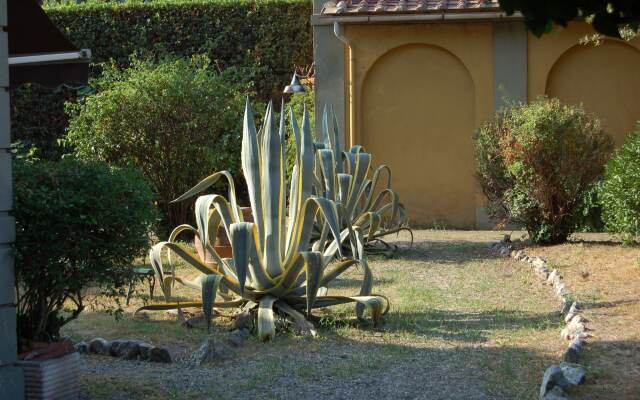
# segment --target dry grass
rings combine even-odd
[[[524,251],[528,253],[545,257],[561,272],[569,287],[585,307],[584,315],[589,319],[588,327],[593,329],[594,337],[589,340],[589,344],[586,348],[584,362],[589,370],[590,374],[587,384],[580,388],[578,399],[640,399],[640,248],[636,246],[622,246],[604,234],[581,234],[575,236],[571,243],[546,247],[532,247]]]
[[[315,399],[325,398],[438,399],[535,399],[544,367],[559,360],[563,344],[559,337],[561,322],[557,303],[547,287],[540,285],[526,265],[495,257],[486,244],[503,236],[499,232],[416,231],[416,244],[412,250],[402,252],[394,259],[375,258],[370,262],[376,278],[374,291],[388,295],[393,306],[380,329],[356,321],[352,307],[347,306],[318,311],[320,338],[311,339],[284,332],[273,343],[262,344],[252,339],[242,348],[229,351],[229,357],[208,367],[190,368],[182,362],[198,345],[206,335],[204,328],[184,329],[164,313],[154,313],[150,321],[134,320],[130,313],[143,302],[136,297],[121,322],[99,312],[87,312],[64,330],[76,340],[102,336],[108,338],[135,338],[169,346],[177,362],[171,365],[158,365],[84,355],[84,398],[99,399],[154,398],[221,399],[242,397],[264,399],[278,398]],[[357,293],[356,270],[336,283],[329,293]],[[231,325],[231,320],[220,318],[215,321],[213,334],[222,339]],[[402,246],[407,240],[401,237],[396,241]]]

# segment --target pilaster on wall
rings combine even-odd
[[[316,132],[320,129],[321,120],[320,115],[325,105],[332,105],[337,117],[338,124],[343,133],[346,133],[345,120],[345,99],[344,94],[345,82],[344,71],[345,67],[344,44],[334,36],[333,25],[319,22],[317,18],[312,17],[313,33],[315,73],[315,107],[317,116],[315,120]],[[314,17],[319,15],[326,0],[314,0],[313,5]]]
[[[336,113],[338,124],[343,133],[346,132],[345,127],[345,98],[344,94],[345,86],[344,68],[345,69],[344,45],[340,40],[335,37],[332,25],[313,25],[313,32],[314,36],[315,90],[315,97],[316,117],[315,119],[316,131],[319,131],[321,122],[320,115],[325,105],[331,105]]]
[[[493,57],[493,94],[494,112],[511,102],[527,102],[527,71],[528,59],[527,42],[528,38],[526,29],[522,21],[500,21],[492,23]],[[476,211],[476,229],[490,229],[495,225],[488,217],[485,206],[477,206]],[[480,195],[477,199],[478,204],[483,204],[487,200]]]
[[[524,24],[520,21],[511,21],[507,22],[493,22],[493,74],[494,96],[494,109],[498,110],[508,101],[523,102],[527,102],[527,32]]]
[[[8,35],[5,28],[7,24],[7,8],[6,0],[0,0],[0,399],[10,399],[20,400],[24,398],[24,381],[22,369],[14,366],[17,354],[15,298],[14,271],[14,253],[12,245],[15,239],[15,219],[11,216],[12,202],[12,186],[11,157],[9,152],[10,136],[9,101]]]

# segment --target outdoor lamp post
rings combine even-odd
[[[298,78],[298,75],[294,72],[292,79],[290,84],[285,87],[283,93],[301,93],[306,92],[306,90],[302,84],[300,82]]]

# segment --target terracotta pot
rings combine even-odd
[[[225,228],[221,225],[218,229],[216,240],[213,247],[221,258],[232,258],[233,256],[232,248]],[[194,240],[194,246],[200,258],[204,260],[208,264],[216,264],[211,254],[205,250],[199,238],[196,236]],[[241,207],[241,211],[245,222],[253,222],[252,212],[250,207]]]
[[[42,345],[36,345],[29,351],[20,354],[20,359],[15,365],[22,368],[24,373],[26,398],[31,399],[78,399],[79,390],[80,356],[69,341]]]

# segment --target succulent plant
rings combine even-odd
[[[174,201],[182,201],[200,193],[221,179],[226,179],[229,187],[228,196],[209,194],[198,197],[195,204],[196,227],[182,225],[175,228],[167,241],[156,244],[150,251],[151,263],[162,287],[166,303],[144,306],[138,310],[159,310],[183,307],[202,307],[206,320],[210,321],[214,307],[232,307],[257,308],[257,329],[260,339],[267,340],[275,335],[274,309],[287,316],[301,329],[313,331],[313,326],[307,319],[312,309],[347,303],[356,303],[356,314],[360,319],[368,309],[375,325],[381,315],[388,311],[389,303],[384,296],[372,294],[372,275],[363,250],[363,232],[344,222],[343,207],[330,199],[313,195],[315,161],[314,146],[306,110],[303,115],[302,130],[291,111],[291,127],[297,139],[297,153],[287,200],[287,184],[285,176],[285,119],[283,110],[277,129],[271,103],[267,108],[262,129],[258,132],[255,127],[253,113],[247,100],[244,119],[241,159],[254,221],[245,222],[237,202],[233,178],[227,171],[215,172]],[[352,296],[331,296],[326,294],[328,284],[349,269],[358,265],[364,270],[359,294]],[[199,238],[216,261],[208,264],[196,254],[176,243],[177,236],[188,231]],[[192,302],[172,302],[172,288],[177,283],[201,290],[201,300]],[[213,247],[219,226],[223,226],[231,242],[234,258],[221,258]],[[193,282],[177,277],[171,257],[175,255],[203,274]],[[342,243],[348,239],[351,246],[352,258],[342,258]],[[313,238],[313,227],[319,224],[326,227],[326,234]]]
[[[343,230],[348,224],[363,231],[363,239],[366,245],[375,240],[381,241],[388,248],[392,248],[380,239],[381,237],[404,230],[410,231],[405,209],[399,199],[399,195],[391,189],[391,169],[384,164],[372,169],[372,156],[361,145],[354,145],[347,151],[343,151],[340,139],[340,133],[335,113],[332,106],[324,108],[318,140],[315,144],[317,161],[316,165],[315,190],[317,194],[344,206]],[[387,178],[385,183],[380,181],[385,174]]]

